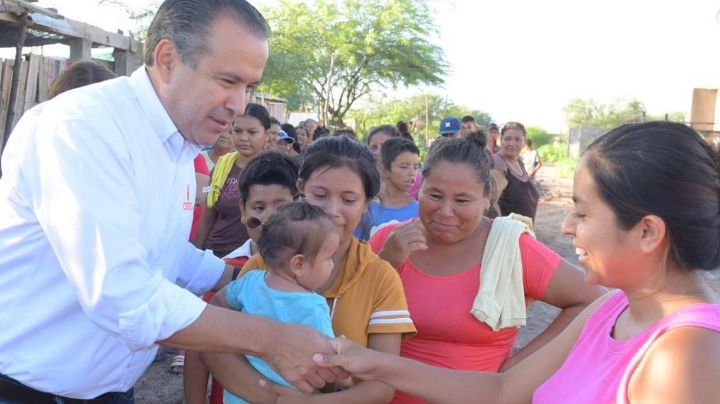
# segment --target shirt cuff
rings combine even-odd
[[[198,319],[206,307],[206,303],[188,291],[168,281],[163,281],[147,302],[140,306],[119,315],[119,323],[120,333],[130,350],[137,351],[147,349],[157,342],[168,338],[178,331],[185,328]]]

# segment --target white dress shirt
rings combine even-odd
[[[74,398],[91,398],[110,391],[125,391],[132,387],[153,360],[158,342],[195,321],[206,306],[195,294],[209,290],[220,278],[225,264],[209,252],[198,250],[188,242],[195,198],[194,158],[200,149],[184,140],[156,95],[144,67],[129,76],[67,92],[26,112],[11,135],[2,159],[3,176],[0,185],[0,372],[36,389]]]

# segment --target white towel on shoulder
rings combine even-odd
[[[474,300],[471,312],[478,320],[487,324],[495,331],[503,328],[524,326],[527,319],[523,275],[522,259],[519,246],[519,239],[522,233],[528,233],[534,236],[531,229],[533,220],[520,215],[512,214],[508,217],[498,217],[494,219],[486,243],[482,261],[479,291]]]

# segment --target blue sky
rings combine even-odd
[[[516,120],[553,131],[563,131],[565,119],[563,108],[571,98],[594,98],[602,102],[611,102],[619,98],[637,98],[645,104],[650,114],[678,111],[689,113],[693,87],[720,88],[720,0],[605,0],[601,1],[529,0],[428,0],[441,32],[432,39],[443,47],[450,69],[444,87],[430,89],[468,107],[489,112],[498,122]],[[114,30],[118,28],[130,29],[131,25],[115,7],[92,0],[43,0],[41,4],[53,4],[63,15]],[[387,97],[399,97],[429,89],[415,88],[387,93]],[[153,0],[125,0],[126,4],[139,8]],[[276,0],[262,0],[252,2],[260,6],[277,4]]]

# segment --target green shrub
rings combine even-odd
[[[534,148],[538,148],[551,143],[554,136],[542,128],[536,127],[529,127],[526,129],[528,138],[532,140]]]

